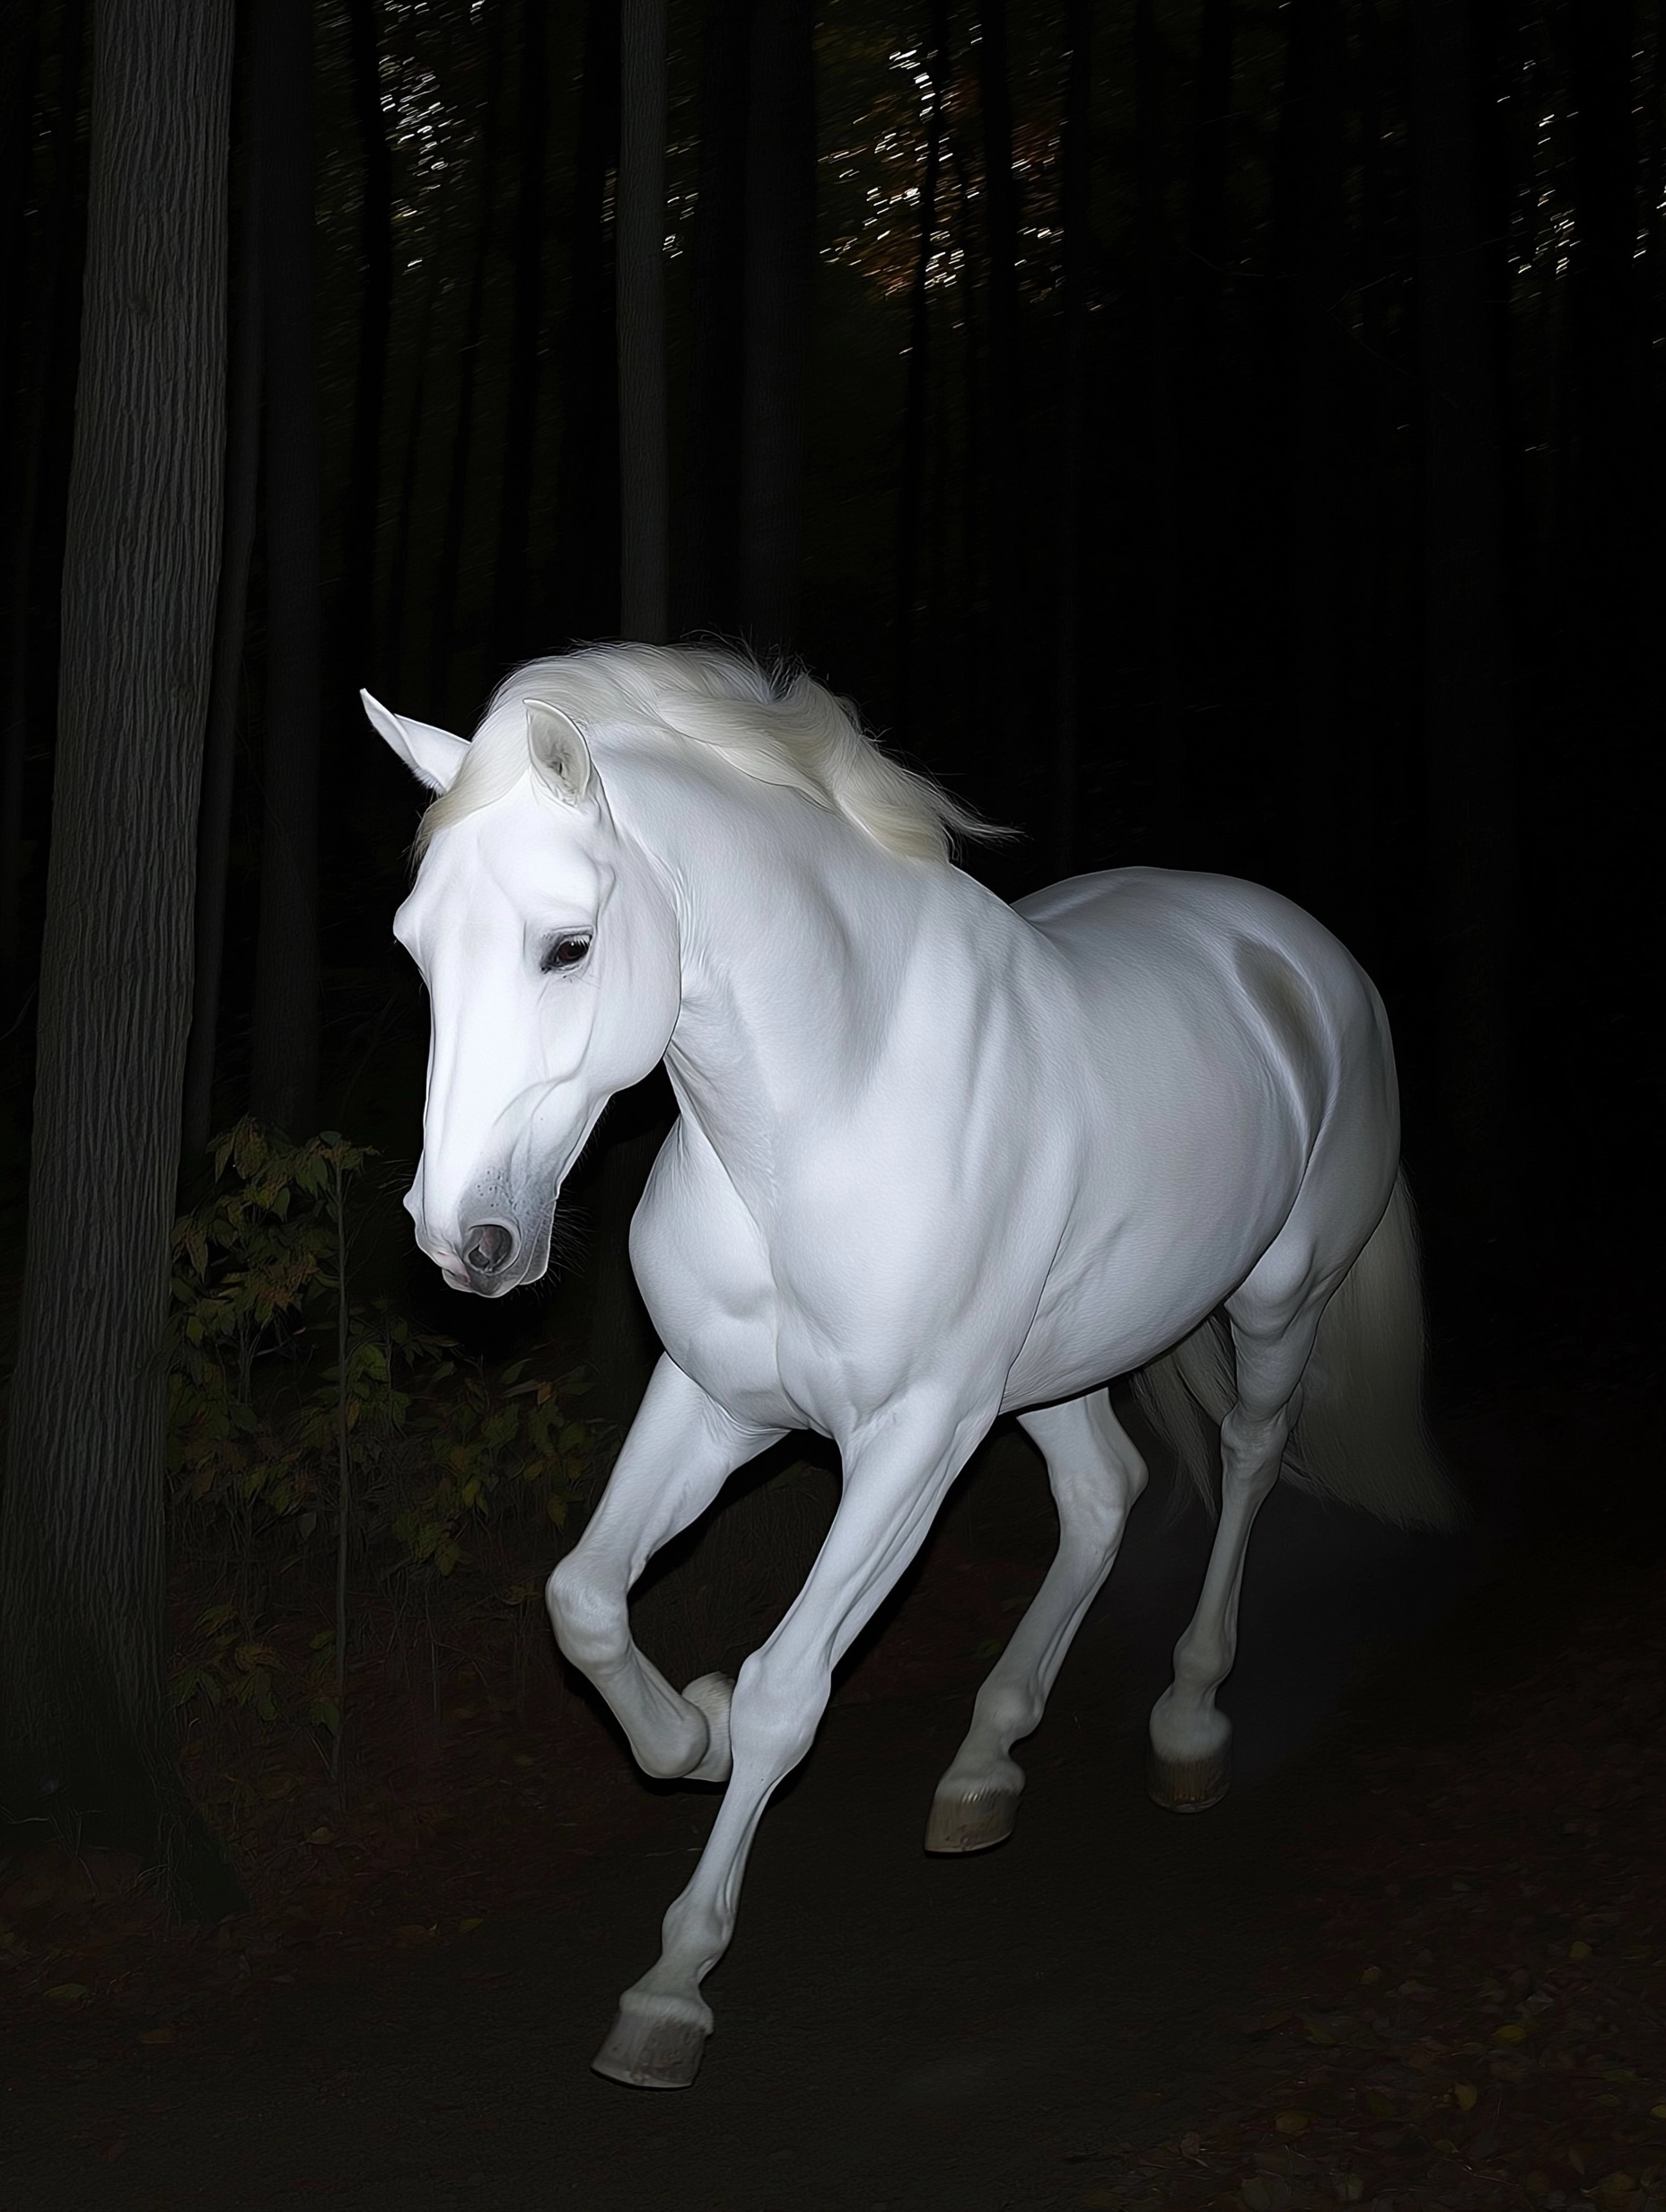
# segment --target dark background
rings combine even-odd
[[[1571,1401],[1641,1389],[1652,1367],[1653,1024],[1640,998],[1656,869],[1644,774],[1657,725],[1666,260],[1662,10],[1627,0],[1000,0],[989,5],[671,0],[665,126],[665,469],[644,496],[668,534],[663,633],[711,632],[802,657],[895,746],[1024,839],[967,862],[1009,897],[1074,870],[1149,861],[1258,878],[1312,907],[1377,978],[1394,1019],[1429,1267],[1437,1404],[1560,1382]],[[204,1139],[251,1109],[297,1137],[331,1127],[380,1149],[390,1184],[369,1265],[413,1312],[499,1355],[548,1328],[535,1302],[464,1307],[408,1251],[392,1192],[418,1146],[425,1009],[390,935],[417,798],[358,713],[361,682],[400,711],[462,731],[517,660],[649,627],[620,597],[640,528],[621,517],[619,154],[622,117],[618,0],[254,0],[240,8],[231,190],[232,325],[217,686],[206,742],[191,1056],[180,1109],[182,1191],[201,1178]],[[18,1298],[33,1086],[33,1015],[52,811],[60,590],[78,358],[92,10],[84,0],[8,0],[0,69],[0,655],[5,676],[1,853],[4,1305]],[[564,1290],[566,1325],[606,1366],[625,1334],[595,1330],[661,1097],[620,1105],[575,1192],[588,1242]],[[1603,1464],[1577,1475],[1578,1512],[1628,1540],[1657,1525],[1649,1479]],[[1561,1464],[1521,1476],[1495,1460],[1489,1507],[1530,1535],[1560,1526],[1573,1475]],[[627,502],[653,453],[625,439]]]

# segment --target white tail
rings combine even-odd
[[[1422,1413],[1424,1321],[1415,1213],[1402,1172],[1382,1218],[1325,1311],[1303,1382],[1302,1415],[1286,1450],[1283,1475],[1296,1487],[1361,1509],[1397,1525],[1450,1529],[1463,1518],[1463,1505],[1428,1436]],[[1225,1317],[1218,1311],[1188,1337],[1132,1377],[1136,1399],[1151,1425],[1176,1453],[1182,1472],[1213,1512],[1216,1505],[1219,1423],[1236,1398],[1232,1347]]]

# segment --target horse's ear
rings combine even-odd
[[[592,781],[592,768],[590,753],[579,726],[563,712],[541,701],[528,699],[523,702],[527,713],[529,742],[534,767],[543,782],[565,803],[576,805],[583,800]]]
[[[371,723],[419,781],[433,793],[442,794],[449,789],[469,751],[469,744],[445,731],[395,714],[364,689],[359,696]]]

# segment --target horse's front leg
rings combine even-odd
[[[593,1683],[621,1724],[639,1764],[649,1775],[719,1781],[727,1776],[726,1715],[729,1684],[720,1677],[703,1677],[680,1695],[635,1646],[629,1630],[627,1594],[655,1551],[704,1512],[733,1471],[779,1439],[784,1431],[739,1424],[668,1357],[661,1357],[595,1514],[580,1541],[549,1577],[546,1600],[557,1642],[565,1655]]]
[[[845,1483],[841,1503],[817,1560],[793,1605],[766,1643],[744,1663],[733,1690],[731,1716],[732,1777],[693,1879],[665,1916],[661,1959],[621,1999],[618,2016],[594,2063],[598,2072],[634,2086],[682,2088],[693,2081],[713,2020],[699,1987],[732,1939],[746,1856],[769,1795],[808,1751],[829,1696],[833,1667],[888,1593],[923,1540],[947,1489],[987,1427],[993,1406],[965,1414],[941,1406],[934,1412],[909,1401],[844,1441]]]

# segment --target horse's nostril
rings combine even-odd
[[[509,1260],[513,1251],[514,1240],[510,1231],[500,1224],[487,1224],[473,1231],[465,1256],[467,1265],[476,1272],[488,1274],[500,1269]]]

